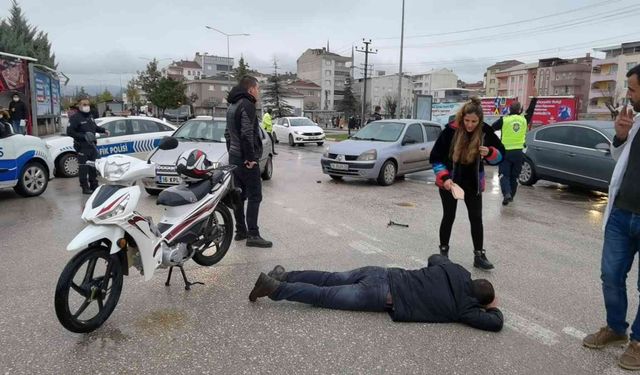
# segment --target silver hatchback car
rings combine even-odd
[[[349,139],[329,146],[322,157],[321,162],[323,172],[335,180],[339,180],[345,177],[350,177],[366,179],[375,179],[380,185],[385,186],[393,184],[396,179],[406,174],[430,169],[429,157],[432,148],[444,127],[436,122],[417,120],[397,120],[382,120],[371,122]]]

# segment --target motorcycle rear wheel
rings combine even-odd
[[[222,203],[219,203],[212,214],[213,225],[211,231],[208,235],[213,240],[197,249],[192,259],[198,264],[204,266],[211,266],[221,261],[226,254],[231,244],[233,233],[233,217],[228,207]]]
[[[119,258],[115,254],[110,256],[108,247],[96,245],[81,251],[68,262],[59,278],[56,288],[54,303],[57,317],[60,322],[67,330],[77,333],[88,333],[98,328],[107,320],[114,310],[118,302],[123,287],[123,274]]]

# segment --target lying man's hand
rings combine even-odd
[[[496,296],[493,301],[489,304],[486,307],[487,311],[488,309],[497,308],[498,306],[498,300]]]

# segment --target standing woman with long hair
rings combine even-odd
[[[462,106],[456,115],[455,120],[448,124],[435,143],[430,156],[430,161],[436,175],[436,185],[438,186],[443,208],[443,216],[440,227],[440,253],[448,257],[450,236],[456,213],[457,203],[452,190],[454,184],[459,186],[464,192],[464,200],[466,205],[471,226],[471,233],[474,249],[474,267],[486,270],[493,269],[493,264],[487,259],[483,244],[482,201],[482,193],[485,188],[485,182],[484,161],[491,165],[496,165],[500,163],[505,152],[504,147],[490,126],[484,123],[481,103],[478,98],[473,98]]]

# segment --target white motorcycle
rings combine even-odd
[[[189,282],[182,265],[191,258],[199,265],[211,266],[219,262],[226,254],[232,241],[233,229],[233,219],[230,209],[239,197],[239,189],[234,188],[232,171],[235,167],[210,165],[201,151],[193,150],[199,157],[196,173],[203,177],[165,190],[158,196],[157,204],[163,206],[164,214],[157,226],[151,218],[138,213],[136,209],[142,190],[135,183],[143,177],[155,177],[155,165],[126,155],[113,155],[95,161],[95,168],[108,183],[95,190],[86,203],[81,219],[89,224],[66,246],[68,251],[79,252],[68,262],[59,278],[55,293],[55,310],[60,323],[68,330],[79,333],[91,332],[101,326],[115,309],[121,293],[124,275],[128,275],[130,267],[135,267],[144,277],[145,281],[151,280],[157,268],[170,268],[165,285],[169,286],[173,267],[179,267],[185,283],[185,290],[189,290],[191,285],[203,283]],[[161,142],[160,148],[164,150],[177,148],[178,140],[168,137]]]

